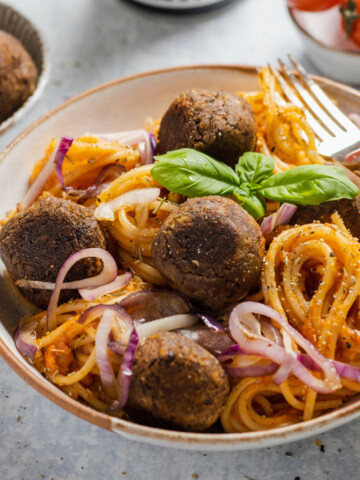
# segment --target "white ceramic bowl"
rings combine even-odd
[[[324,12],[306,12],[289,9],[290,16],[304,44],[306,53],[317,68],[326,76],[339,81],[356,85],[360,85],[360,48],[346,39],[345,33],[342,29],[337,6]]]
[[[0,3],[0,30],[4,30],[20,40],[24,47],[32,58],[38,71],[38,79],[35,91],[25,102],[22,106],[9,117],[0,123],[0,134],[6,130],[16,121],[22,117],[37,100],[43,91],[48,79],[50,64],[48,51],[38,31],[30,21],[24,17],[18,12],[8,5]]]
[[[255,67],[229,66],[218,66],[214,65],[177,68],[141,74],[107,83],[84,93],[64,103],[38,120],[15,139],[0,156],[0,218],[21,199],[27,187],[29,176],[35,161],[41,157],[51,138],[58,138],[62,135],[77,136],[90,131],[116,131],[142,127],[146,118],[150,116],[157,118],[161,116],[176,95],[190,88],[199,88],[230,91],[252,91],[258,88]],[[58,405],[81,418],[128,438],[159,445],[198,450],[239,450],[281,444],[317,434],[345,423],[360,415],[360,399],[337,410],[310,421],[268,431],[239,434],[218,434],[180,432],[149,427],[109,416],[72,399],[46,380],[22,358],[15,347],[12,334],[24,312],[17,300],[12,294],[3,275],[4,267],[0,261],[0,353],[13,370],[37,390]],[[360,92],[324,79],[316,78],[331,96],[336,99],[345,112],[360,112]]]

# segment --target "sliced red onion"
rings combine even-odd
[[[266,365],[252,365],[245,367],[234,367],[225,365],[223,366],[227,374],[232,377],[254,377],[270,375],[275,373],[279,368],[277,364],[273,362]]]
[[[133,147],[137,146],[139,150],[141,158],[142,164],[149,164],[153,162],[154,150],[153,152],[154,143],[150,135],[154,135],[142,129],[137,129],[137,130],[118,132],[99,134],[92,134],[95,136],[111,142],[117,141],[117,142],[128,145]],[[156,141],[155,144],[156,147]]]
[[[90,308],[82,314],[78,321],[80,324],[88,323],[100,317],[101,319],[97,328],[95,342],[95,358],[99,369],[101,381],[103,385],[106,389],[110,389],[116,386],[115,381],[114,373],[109,359],[107,350],[109,346],[110,336],[113,348],[119,349],[120,345],[122,348],[128,342],[130,333],[133,329],[133,325],[131,320],[124,310],[115,305],[104,305],[100,304]],[[121,341],[115,341],[112,332],[118,322],[121,322],[121,327],[123,338]]]
[[[190,312],[192,307],[188,299],[180,294],[166,290],[154,289],[149,289],[132,293],[121,300],[119,304],[134,320],[149,321],[178,314],[185,314]]]
[[[283,362],[273,376],[273,381],[276,385],[280,385],[286,380],[293,370],[296,362],[297,362],[297,357],[295,352],[292,347],[291,342],[292,344],[291,337],[285,331],[283,337],[285,352],[286,350],[286,355]]]
[[[96,363],[99,369],[100,377],[102,384],[107,389],[114,387],[114,383],[115,379],[113,370],[110,362],[108,357],[107,348],[108,339],[112,326],[114,320],[115,312],[110,310],[105,310],[99,323],[97,328],[95,342],[95,357]]]
[[[70,187],[67,187],[68,195],[78,201],[83,201],[87,199],[94,198],[99,195],[104,188],[109,184],[104,182],[106,179],[109,183],[113,181],[122,175],[126,171],[123,165],[116,164],[112,163],[104,166],[99,173],[93,185],[90,186],[86,189],[74,189]]]
[[[224,332],[224,328],[221,324],[211,317],[209,315],[198,313],[198,315],[205,325],[210,329],[215,332]]]
[[[331,360],[332,363],[337,372],[340,377],[355,381],[355,382],[360,383],[360,368],[340,362],[335,360]],[[321,371],[321,369],[312,358],[306,355],[299,353],[297,355],[298,359],[305,367],[315,371]]]
[[[114,213],[120,208],[125,205],[140,204],[145,204],[150,203],[156,200],[160,195],[160,188],[140,188],[122,194],[110,201],[102,203],[96,208],[94,213],[97,220],[107,220],[111,221],[114,220]]]
[[[245,353],[240,347],[238,344],[234,344],[224,351],[219,355],[217,355],[217,359],[221,362],[224,362],[228,360],[232,359],[237,356]]]
[[[33,203],[37,198],[40,194],[46,182],[54,170],[56,161],[59,163],[65,156],[72,143],[73,139],[69,137],[62,137],[56,149],[52,153],[37,177],[32,184],[21,201],[18,206],[18,211],[22,211]]]
[[[65,157],[73,142],[73,138],[69,137],[62,137],[56,152],[55,159],[55,172],[60,183],[63,189],[63,190],[67,190],[67,188],[64,182],[62,168]]]
[[[81,288],[97,287],[111,282],[117,277],[117,266],[115,261],[109,252],[100,248],[88,248],[72,254],[63,264],[58,274],[50,301],[48,306],[47,313],[46,327],[48,331],[50,331],[57,327],[56,316],[56,308],[58,303],[60,292],[62,288],[76,289]],[[101,259],[103,263],[103,268],[99,275],[72,282],[64,282],[66,275],[74,264],[83,259],[93,257]]]
[[[139,337],[137,332],[134,327],[131,332],[128,344],[126,350],[124,354],[122,363],[118,374],[117,381],[119,388],[119,400],[116,404],[115,408],[123,408],[127,402],[128,398],[132,374],[132,368],[136,350],[139,341]]]
[[[154,157],[156,155],[157,151],[157,144],[155,136],[153,133],[150,133],[149,136],[151,148],[152,153],[152,157]],[[154,161],[154,158],[152,158],[152,161]]]
[[[328,360],[331,362],[339,376],[360,383],[360,368],[334,360]],[[236,358],[240,356],[247,356],[237,343],[228,349],[228,350],[217,356],[217,359],[221,362],[225,362],[228,360]],[[322,371],[321,367],[308,355],[301,353],[296,353],[297,360],[308,369],[314,371]],[[238,370],[238,367],[229,366],[225,364],[224,367],[229,375],[236,377],[259,376],[267,375],[273,373],[273,372],[267,373],[262,373],[260,369],[258,374],[245,375],[243,370]],[[275,372],[279,367],[277,363],[273,362],[265,366],[270,369],[270,364]],[[259,360],[264,358],[264,356],[259,356]]]
[[[279,225],[287,224],[297,209],[297,206],[291,204],[283,203],[277,212],[264,218],[262,222],[260,227],[263,234],[267,234],[271,232]]]
[[[178,314],[174,315],[138,325],[136,326],[139,338],[143,339],[160,332],[165,331],[169,331],[178,329],[183,328],[187,328],[195,325],[198,323],[199,319],[197,315],[185,314]]]
[[[261,329],[267,338],[268,338],[273,341],[278,345],[283,346],[283,340],[280,331],[269,322],[260,319],[259,321],[260,323]]]
[[[114,339],[112,332],[110,332],[107,345],[108,349],[118,356],[119,356],[123,355],[126,349],[126,343]]]
[[[35,342],[36,338],[36,334],[35,330],[36,326],[36,322],[26,322],[19,325],[16,329],[14,333],[14,341],[17,348],[23,356],[27,356],[32,361],[38,349],[38,347]]]
[[[110,271],[105,272],[103,268],[101,273],[95,276],[80,280],[76,280],[71,282],[63,282],[61,289],[79,289],[79,293],[81,294],[80,290],[85,292],[85,295],[89,297],[94,295],[89,293],[98,289],[96,288],[85,288],[88,284],[96,285],[106,281],[108,275],[110,279]],[[33,288],[47,290],[54,290],[56,283],[52,282],[47,282],[35,280],[21,279],[14,283],[21,288]],[[112,261],[107,262],[107,269],[111,271],[111,275],[114,274],[116,262],[110,254]],[[115,282],[121,282],[116,276],[115,280],[98,288],[104,288],[109,287],[109,290],[114,291],[117,289],[111,290],[113,285],[116,286]],[[90,298],[81,297],[87,300],[90,300]],[[131,273],[126,276],[131,275],[130,281],[132,277]],[[99,277],[104,273],[104,276]],[[99,298],[97,296],[93,299]],[[96,257],[98,255],[92,255]],[[129,283],[128,281],[125,286]],[[76,253],[84,252],[82,251]],[[125,281],[124,277],[123,281]]]
[[[92,301],[97,299],[103,295],[111,293],[122,289],[127,286],[130,282],[132,278],[132,274],[129,272],[117,276],[114,281],[102,286],[94,288],[79,289],[79,293],[83,299],[88,301]]]
[[[89,324],[96,319],[102,317],[105,311],[110,311],[120,319],[123,324],[123,331],[129,330],[133,327],[133,323],[131,318],[119,305],[113,304],[115,305],[98,304],[90,307],[81,314],[78,320],[78,324]]]
[[[272,361],[281,366],[288,357],[288,353],[285,348],[278,345],[259,334],[260,326],[256,326],[256,321],[254,314],[262,315],[272,319],[290,336],[292,340],[298,344],[321,369],[324,373],[325,379],[323,380],[316,378],[297,360],[294,364],[291,372],[311,388],[321,393],[329,393],[341,387],[340,379],[332,362],[324,356],[307,340],[294,328],[277,312],[271,308],[260,303],[252,302],[243,302],[233,309],[230,316],[229,323],[230,331],[233,337],[238,343],[241,349],[248,354],[256,355],[267,358]]]

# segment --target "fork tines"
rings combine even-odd
[[[271,71],[277,80],[278,84],[287,100],[299,107],[302,108],[306,115],[306,119],[320,141],[323,152],[319,152],[325,155],[329,155],[351,144],[354,144],[360,137],[359,135],[360,131],[356,125],[339,109],[325,93],[320,86],[313,81],[308,75],[303,67],[289,54],[288,56],[293,68],[292,72],[281,59],[278,59],[280,67],[278,70],[269,65]],[[340,148],[336,148],[335,139],[337,144],[341,143]]]

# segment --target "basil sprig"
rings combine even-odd
[[[155,157],[156,162],[151,171],[152,177],[170,191],[192,197],[198,197],[210,195],[230,196],[239,202],[244,209],[256,219],[262,216],[266,213],[265,199],[290,203],[297,205],[317,205],[324,202],[343,198],[352,199],[359,195],[359,190],[354,183],[349,180],[343,168],[334,166],[320,165],[306,165],[297,167],[281,173],[273,174],[275,164],[272,158],[255,152],[248,152],[241,156],[234,170],[222,162],[216,160],[203,153],[188,148],[184,148]]]

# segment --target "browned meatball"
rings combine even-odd
[[[220,92],[215,92],[197,89],[193,89],[179,95],[172,103],[163,117],[160,124],[158,150],[159,154],[186,147],[203,152],[216,159],[224,162],[231,166],[235,165],[242,154],[248,151],[253,151],[256,146],[256,121],[250,105],[246,100],[235,94]]]
[[[264,239],[257,223],[241,206],[231,199],[216,196],[189,199],[168,217],[157,233],[152,246],[152,254],[155,266],[166,279],[172,288],[186,295],[195,301],[212,310],[217,310],[240,299],[255,285],[259,278],[264,252]]]
[[[163,332],[152,336],[139,345],[137,349],[132,370],[133,374],[130,387],[128,405],[133,413],[143,416],[149,414],[153,419],[167,422],[170,426],[190,431],[202,431],[208,429],[218,418],[224,405],[229,389],[228,379],[217,359],[196,343],[175,333]]]
[[[13,114],[26,100],[31,95],[35,89],[38,75],[36,67],[32,59],[19,40],[4,31],[0,30],[0,123]]]
[[[326,202],[316,206],[299,206],[297,210],[289,222],[293,225],[297,224],[301,225],[318,221],[322,223],[329,222],[331,223],[331,215],[336,212],[338,212],[344,222],[345,225],[354,237],[360,239],[360,195],[353,200],[347,199],[343,199]],[[360,179],[356,174],[345,168],[348,178],[360,188]]]
[[[92,210],[69,201],[53,197],[47,197],[37,201],[35,204],[9,220],[0,231],[0,256],[13,280],[27,279],[54,282],[63,263],[74,253],[85,248],[97,247],[106,248],[106,243],[104,237],[94,216]],[[101,262],[97,259],[91,258],[76,263],[72,268],[66,278],[67,281],[77,280],[98,274],[102,270]],[[21,289],[22,293],[32,302],[41,308],[46,308],[52,291],[33,289]],[[63,290],[60,298],[61,302],[67,301],[75,295],[76,291],[72,290]]]

